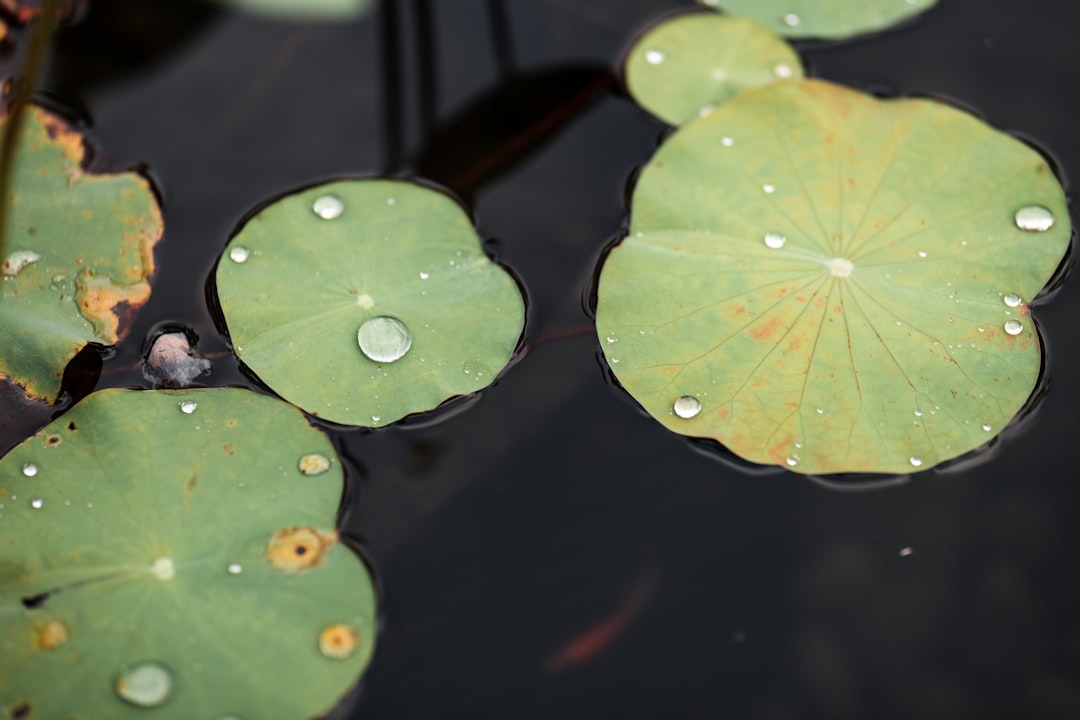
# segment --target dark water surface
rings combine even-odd
[[[92,117],[92,137],[110,158],[146,163],[164,195],[166,225],[156,289],[131,336],[105,363],[99,386],[144,385],[137,366],[145,336],[163,322],[193,327],[206,354],[228,351],[205,302],[205,284],[218,254],[242,215],[269,196],[335,176],[425,172],[468,197],[481,234],[529,291],[528,354],[472,406],[434,426],[333,433],[348,462],[352,502],[343,523],[373,560],[383,589],[384,633],[350,718],[643,718],[1065,720],[1080,718],[1080,492],[1077,439],[1080,429],[1080,284],[1071,282],[1034,312],[1048,344],[1048,394],[1033,414],[978,462],[946,472],[930,471],[865,492],[838,491],[785,471],[756,471],[719,460],[660,427],[607,379],[582,301],[602,248],[624,225],[627,180],[653,151],[666,128],[626,99],[608,75],[633,38],[657,17],[692,4],[675,0],[507,0],[505,34],[480,0],[396,2],[398,79],[388,105],[382,89],[386,14],[343,26],[271,23],[180,0],[106,0],[65,37],[48,86],[60,101]],[[813,75],[888,94],[936,94],[974,109],[993,125],[1035,139],[1070,174],[1080,172],[1080,6],[1068,0],[942,0],[939,7],[910,26],[859,42],[801,47]],[[217,359],[207,385],[250,384],[228,356]],[[403,129],[387,134],[383,115],[396,106]],[[423,6],[435,6],[433,23],[423,23]]]

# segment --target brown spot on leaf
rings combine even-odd
[[[108,276],[96,276],[90,272],[81,272],[76,282],[75,300],[80,311],[93,327],[96,334],[106,344],[114,344],[122,338],[130,327],[136,309],[146,302],[150,294],[150,286],[146,281],[130,285],[119,285],[112,283]]]
[[[234,455],[235,447],[233,443],[228,443],[223,446],[224,452],[230,456]]]
[[[332,659],[342,660],[351,656],[356,650],[358,643],[357,632],[351,627],[344,624],[334,624],[325,628],[319,635],[318,642],[320,652],[325,656]]]
[[[764,341],[772,338],[780,327],[782,320],[779,315],[772,315],[767,318],[765,322],[751,328],[749,334],[754,340]]]
[[[287,572],[301,572],[312,569],[322,563],[327,553],[337,540],[337,531],[325,533],[309,527],[294,527],[276,531],[272,536],[268,545],[267,556],[272,567]]]
[[[53,620],[48,622],[36,629],[36,643],[38,648],[44,650],[49,651],[67,643],[69,639],[69,630],[61,621]]]
[[[33,706],[29,701],[21,701],[12,706],[9,712],[9,717],[13,720],[26,720],[32,716]]]
[[[50,447],[54,447],[62,443],[62,437],[57,434],[49,434],[45,439],[45,444]]]
[[[186,484],[186,490],[190,493],[194,492],[197,487],[198,483],[198,478],[197,474],[193,474],[189,479]]]

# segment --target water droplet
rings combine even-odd
[[[610,360],[612,364],[617,364],[620,362],[619,358],[615,357],[612,357]]]
[[[784,24],[789,27],[798,27],[801,23],[801,18],[797,14],[793,13],[786,13],[782,19]]]
[[[818,414],[822,414],[824,413],[824,409],[819,407],[820,408],[816,408],[816,413]]]
[[[3,275],[12,276],[16,275],[29,264],[36,262],[41,259],[41,255],[29,250],[21,250],[10,253],[0,266],[0,271]]]
[[[341,199],[334,195],[324,195],[319,197],[313,202],[312,207],[313,212],[319,217],[325,220],[332,220],[340,217],[344,210],[344,205]]]
[[[721,144],[725,147],[729,147],[733,146],[734,142],[733,138],[729,137],[723,137],[721,140]]]
[[[381,419],[381,417],[377,415],[372,415],[371,418],[373,423],[378,423]]]
[[[985,432],[989,432],[992,430],[992,426],[989,424],[982,424],[982,428]]]
[[[411,335],[407,327],[401,321],[389,316],[379,316],[365,321],[358,330],[358,343],[363,354],[373,361],[381,363],[388,363],[396,361],[403,357],[410,349],[412,341]]]
[[[1007,334],[1014,336],[1020,334],[1023,329],[1022,323],[1014,319],[1012,319],[1005,322],[1004,329]]]
[[[650,64],[656,65],[661,63],[665,60],[665,55],[663,52],[656,50],[650,50],[645,52],[645,60]]]
[[[763,191],[767,194],[772,194],[775,190],[775,186],[767,183],[762,186]]]
[[[1005,305],[1013,308],[1017,307],[1022,303],[1022,299],[1019,295],[1010,293],[1004,296],[1003,300]]]
[[[1024,207],[1017,211],[1014,217],[1014,221],[1017,227],[1028,232],[1043,232],[1051,228],[1055,222],[1055,218],[1050,210],[1042,206],[1034,205]]]
[[[23,475],[27,477],[33,477],[37,475],[39,471],[38,466],[34,463],[27,463],[23,466],[22,471]]]
[[[782,248],[786,242],[786,237],[780,233],[770,232],[764,236],[764,242],[769,248],[776,249]]]
[[[977,331],[980,332],[980,333],[985,332],[985,327],[980,325],[980,326],[977,327]]]
[[[159,579],[165,581],[175,578],[175,567],[173,561],[167,557],[162,557],[153,561],[149,569],[151,573]]]
[[[923,464],[923,460],[916,456],[911,456],[909,459],[910,464],[914,467],[918,467]]]
[[[914,415],[917,417],[921,417],[923,414],[923,412],[922,411],[917,409],[917,410],[914,411]]]
[[[790,467],[795,467],[798,463],[800,458],[797,454],[793,454],[785,459],[786,464]]]
[[[43,507],[44,501],[42,497],[36,497],[31,500],[31,507],[35,509],[39,509]]]
[[[681,418],[686,419],[692,418],[699,414],[702,406],[699,400],[692,396],[681,396],[674,401],[673,408],[675,414]]]
[[[301,473],[308,476],[317,475],[321,474],[329,470],[331,463],[330,459],[323,455],[317,453],[313,453],[302,456],[298,463],[298,468]]]
[[[928,256],[927,255],[926,251],[918,251],[918,256],[921,258],[925,258]]]
[[[242,573],[243,569],[242,565],[238,563],[230,563],[227,567],[227,573],[234,575],[238,575]]]
[[[396,204],[396,199],[392,197],[388,197],[386,202],[388,206],[392,206]]]
[[[429,273],[425,272],[420,272],[419,274],[419,278],[423,280],[425,280],[429,278],[430,277]]]
[[[606,342],[610,344],[610,343],[614,343],[617,342],[617,337],[613,334],[609,334],[606,338]]]
[[[173,680],[170,671],[161,664],[154,662],[145,662],[134,666],[122,672],[115,682],[115,690],[118,696],[131,704],[142,707],[155,707],[164,703],[168,698],[172,690]]]
[[[351,656],[357,648],[358,640],[356,631],[348,625],[342,624],[334,624],[325,628],[319,635],[318,644],[320,652],[326,657],[337,660],[342,660]]]
[[[833,276],[844,278],[850,276],[854,268],[853,264],[848,260],[844,258],[834,258],[826,261],[825,265]]]
[[[238,263],[243,263],[247,261],[250,254],[248,249],[243,246],[233,246],[229,252],[229,256],[232,261]]]
[[[179,407],[182,413],[190,415],[196,411],[197,407],[197,403],[195,401],[187,400],[180,403]]]
[[[791,78],[794,73],[793,68],[789,65],[785,63],[776,63],[772,69],[772,74],[777,78],[784,79]]]

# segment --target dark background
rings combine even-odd
[[[235,14],[192,0],[97,0],[81,23],[63,31],[45,95],[90,124],[99,167],[145,163],[163,195],[166,224],[155,291],[128,340],[106,359],[98,386],[145,386],[138,365],[147,335],[165,323],[192,327],[215,364],[206,385],[248,385],[206,305],[206,285],[221,248],[245,213],[271,196],[333,176],[420,175],[451,185],[467,200],[494,255],[522,279],[530,300],[522,359],[470,406],[434,425],[331,432],[348,463],[350,491],[343,524],[371,559],[382,587],[383,625],[373,664],[343,718],[643,718],[1065,720],[1080,718],[1080,595],[1077,460],[1080,285],[1072,281],[1033,310],[1047,345],[1045,398],[991,449],[949,470],[881,480],[868,487],[823,482],[725,459],[661,428],[612,383],[600,361],[584,300],[602,249],[626,223],[625,190],[668,130],[629,100],[611,76],[634,37],[666,13],[694,6],[687,0],[390,0],[362,22],[296,25]],[[1079,169],[1080,6],[1070,0],[942,0],[937,8],[905,27],[855,42],[799,45],[811,74],[882,94],[934,94],[968,107],[995,126],[1033,140],[1069,174]],[[606,623],[612,638],[599,652],[573,662],[558,655],[575,637]]]

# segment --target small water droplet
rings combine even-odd
[[[854,265],[848,260],[844,258],[834,258],[829,260],[824,263],[834,277],[846,277],[850,276],[854,269]]]
[[[801,18],[797,14],[793,13],[786,13],[782,19],[784,24],[789,27],[798,27],[801,23]]]
[[[38,474],[39,470],[38,466],[34,463],[27,463],[23,465],[22,471],[23,475],[27,477],[33,477]]]
[[[388,197],[386,202],[388,206],[392,206],[396,204],[396,199],[392,197]]]
[[[198,407],[196,401],[187,400],[180,403],[179,407],[182,413],[187,414],[191,414],[195,412]]]
[[[1042,206],[1034,205],[1024,207],[1018,210],[1014,217],[1014,221],[1017,227],[1028,232],[1043,232],[1051,228],[1055,222],[1055,218],[1050,210]]]
[[[688,396],[682,396],[676,399],[673,405],[673,409],[676,415],[684,419],[689,419],[694,417],[700,413],[702,407],[700,402],[696,397]]]
[[[663,62],[665,58],[665,54],[661,51],[655,50],[649,50],[645,52],[644,57],[649,64],[657,65]]]
[[[785,463],[790,467],[795,467],[798,463],[800,459],[797,454],[792,454],[786,458]]]
[[[331,466],[331,460],[324,455],[317,453],[311,453],[301,457],[298,463],[298,469],[304,475],[309,476],[318,475],[328,471]]]
[[[172,675],[168,669],[156,662],[145,662],[134,666],[122,672],[115,682],[115,690],[118,696],[131,704],[142,707],[154,707],[162,705],[168,698],[172,690],[173,682]]]
[[[606,342],[610,344],[610,343],[614,343],[617,342],[617,337],[613,334],[609,334],[606,338]]]
[[[227,573],[234,575],[238,575],[242,573],[243,569],[242,565],[239,563],[230,563],[227,567]]]
[[[982,428],[985,432],[989,432],[992,430],[992,426],[989,424],[982,424]]]
[[[249,250],[243,246],[233,246],[229,252],[229,256],[232,261],[238,263],[245,263],[249,258]]]
[[[980,325],[980,326],[977,327],[977,331],[980,332],[980,333],[985,332],[985,327]]]
[[[922,411],[917,409],[917,410],[914,411],[914,415],[917,417],[921,417],[923,414],[923,412]]]
[[[617,364],[620,362],[619,358],[615,357],[612,357],[610,360],[612,364]]]
[[[373,423],[378,423],[381,419],[381,417],[377,415],[373,415],[372,414],[371,419]]]
[[[927,252],[925,251],[918,251],[918,256],[921,258],[926,258],[927,256]]]
[[[918,467],[923,464],[923,460],[916,456],[911,456],[909,459],[910,464],[914,467]]]
[[[721,144],[725,147],[729,147],[733,146],[734,142],[733,138],[729,137],[723,137],[721,140]]]
[[[820,408],[816,408],[816,413],[818,414],[822,414],[824,413],[824,409],[819,407]]]
[[[775,186],[767,183],[762,186],[763,191],[767,194],[772,194],[775,190]]]
[[[43,498],[39,497],[34,497],[30,503],[31,507],[35,509],[39,509],[43,507],[44,502]]]
[[[324,195],[319,197],[313,202],[312,207],[313,212],[319,217],[325,220],[332,220],[341,216],[344,210],[344,205],[341,199],[334,195]]]
[[[1010,293],[1004,296],[1003,300],[1005,305],[1013,308],[1017,307],[1022,303],[1022,299],[1019,295]]]
[[[1014,319],[1010,319],[1004,323],[1004,329],[1007,334],[1014,336],[1020,334],[1023,329],[1022,323]]]
[[[364,355],[373,361],[381,363],[389,363],[399,360],[409,351],[412,341],[411,335],[407,327],[398,319],[386,315],[369,319],[362,324],[358,331],[357,337],[359,346]]]
[[[175,567],[173,561],[168,557],[162,557],[154,560],[149,569],[151,574],[164,581],[170,580],[175,577]],[[92,506],[88,503],[88,507]]]
[[[419,278],[423,280],[425,280],[429,278],[430,277],[429,273],[425,272],[420,272],[419,274]]]
[[[772,69],[772,73],[776,78],[785,79],[793,77],[794,72],[792,67],[786,63],[776,63]]]
[[[776,249],[782,248],[786,242],[786,237],[780,233],[770,232],[764,236],[764,242],[769,248]]]

